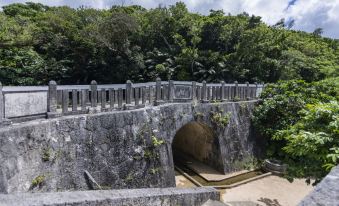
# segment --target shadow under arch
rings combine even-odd
[[[184,161],[191,158],[198,161],[208,165],[213,168],[223,173],[223,170],[218,167],[218,164],[220,156],[220,146],[219,141],[216,135],[211,127],[205,124],[200,122],[192,121],[182,126],[176,133],[172,142],[172,152],[174,164],[180,164]]]

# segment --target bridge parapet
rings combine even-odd
[[[92,81],[90,85],[57,85],[55,81],[50,81],[48,86],[32,86],[2,87],[0,82],[0,125],[10,122],[20,122],[34,119],[45,118],[52,118],[61,116],[112,111],[117,110],[129,110],[166,103],[181,102],[193,102],[202,103],[224,101],[236,101],[257,99],[265,85],[263,84],[250,84],[247,82],[244,84],[219,82],[221,83],[214,83],[182,81],[162,81],[158,77],[156,82],[140,83],[133,83],[129,80],[124,84],[112,84],[98,85],[96,81]]]

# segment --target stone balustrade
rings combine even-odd
[[[248,84],[250,83],[240,84],[238,82],[230,83],[221,82],[219,83],[196,82],[180,81],[162,81],[158,77],[155,82],[141,83],[133,83],[129,80],[124,84],[114,84],[98,85],[96,81],[92,81],[90,85],[59,85],[54,81],[50,81],[48,86],[12,87],[3,87],[0,82],[0,126],[10,122],[19,122],[41,118],[52,118],[67,115],[71,115],[91,113],[104,112],[115,110],[128,110],[141,108],[147,106],[155,106],[166,103],[185,102],[192,102],[203,103],[223,101],[229,101],[250,100],[258,98],[264,86],[263,84]]]

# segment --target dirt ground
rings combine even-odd
[[[221,200],[226,203],[231,203],[231,205],[247,205],[239,202],[251,202],[256,203],[263,206],[294,206],[298,204],[305,196],[313,190],[312,186],[306,184],[304,179],[296,179],[291,183],[285,179],[280,177],[272,175],[243,185],[241,185],[231,189],[221,190]]]

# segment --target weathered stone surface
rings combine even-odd
[[[339,166],[337,166],[316,186],[314,190],[299,203],[299,206],[338,206],[339,204]]]
[[[174,93],[175,99],[191,99],[192,97],[192,86],[182,85],[175,85],[174,88]]]
[[[156,107],[148,107],[131,111],[117,111],[104,113],[62,117],[54,119],[40,120],[17,124],[0,129],[0,193],[61,191],[70,190],[87,190],[88,186],[84,174],[85,169],[89,172],[102,188],[112,188],[117,189],[124,188],[167,187],[175,186],[174,169],[172,155],[172,141],[177,131],[186,124],[193,121],[202,122],[216,132],[212,152],[206,160],[207,163],[225,173],[238,170],[240,162],[251,156],[255,155],[257,149],[256,142],[251,128],[250,117],[255,101],[237,103],[233,102],[216,104],[201,104],[195,105],[190,103],[167,104]],[[230,114],[230,120],[226,126],[220,127],[212,118],[214,113]]]
[[[23,116],[41,114],[43,114],[47,112],[47,93],[45,92],[33,92],[31,93],[11,93],[5,94],[5,117],[7,118]]]
[[[112,190],[67,192],[49,193],[41,193],[29,194],[31,193],[8,195],[0,195],[0,206],[10,206],[14,205],[19,206],[52,206],[63,205],[76,206],[80,205],[95,206],[115,205],[116,206],[132,206],[136,205],[141,206],[178,206],[176,205],[185,206],[199,206],[209,200],[219,200],[219,194],[214,188],[194,188],[190,189],[168,188],[149,188],[147,189],[114,190]]]

